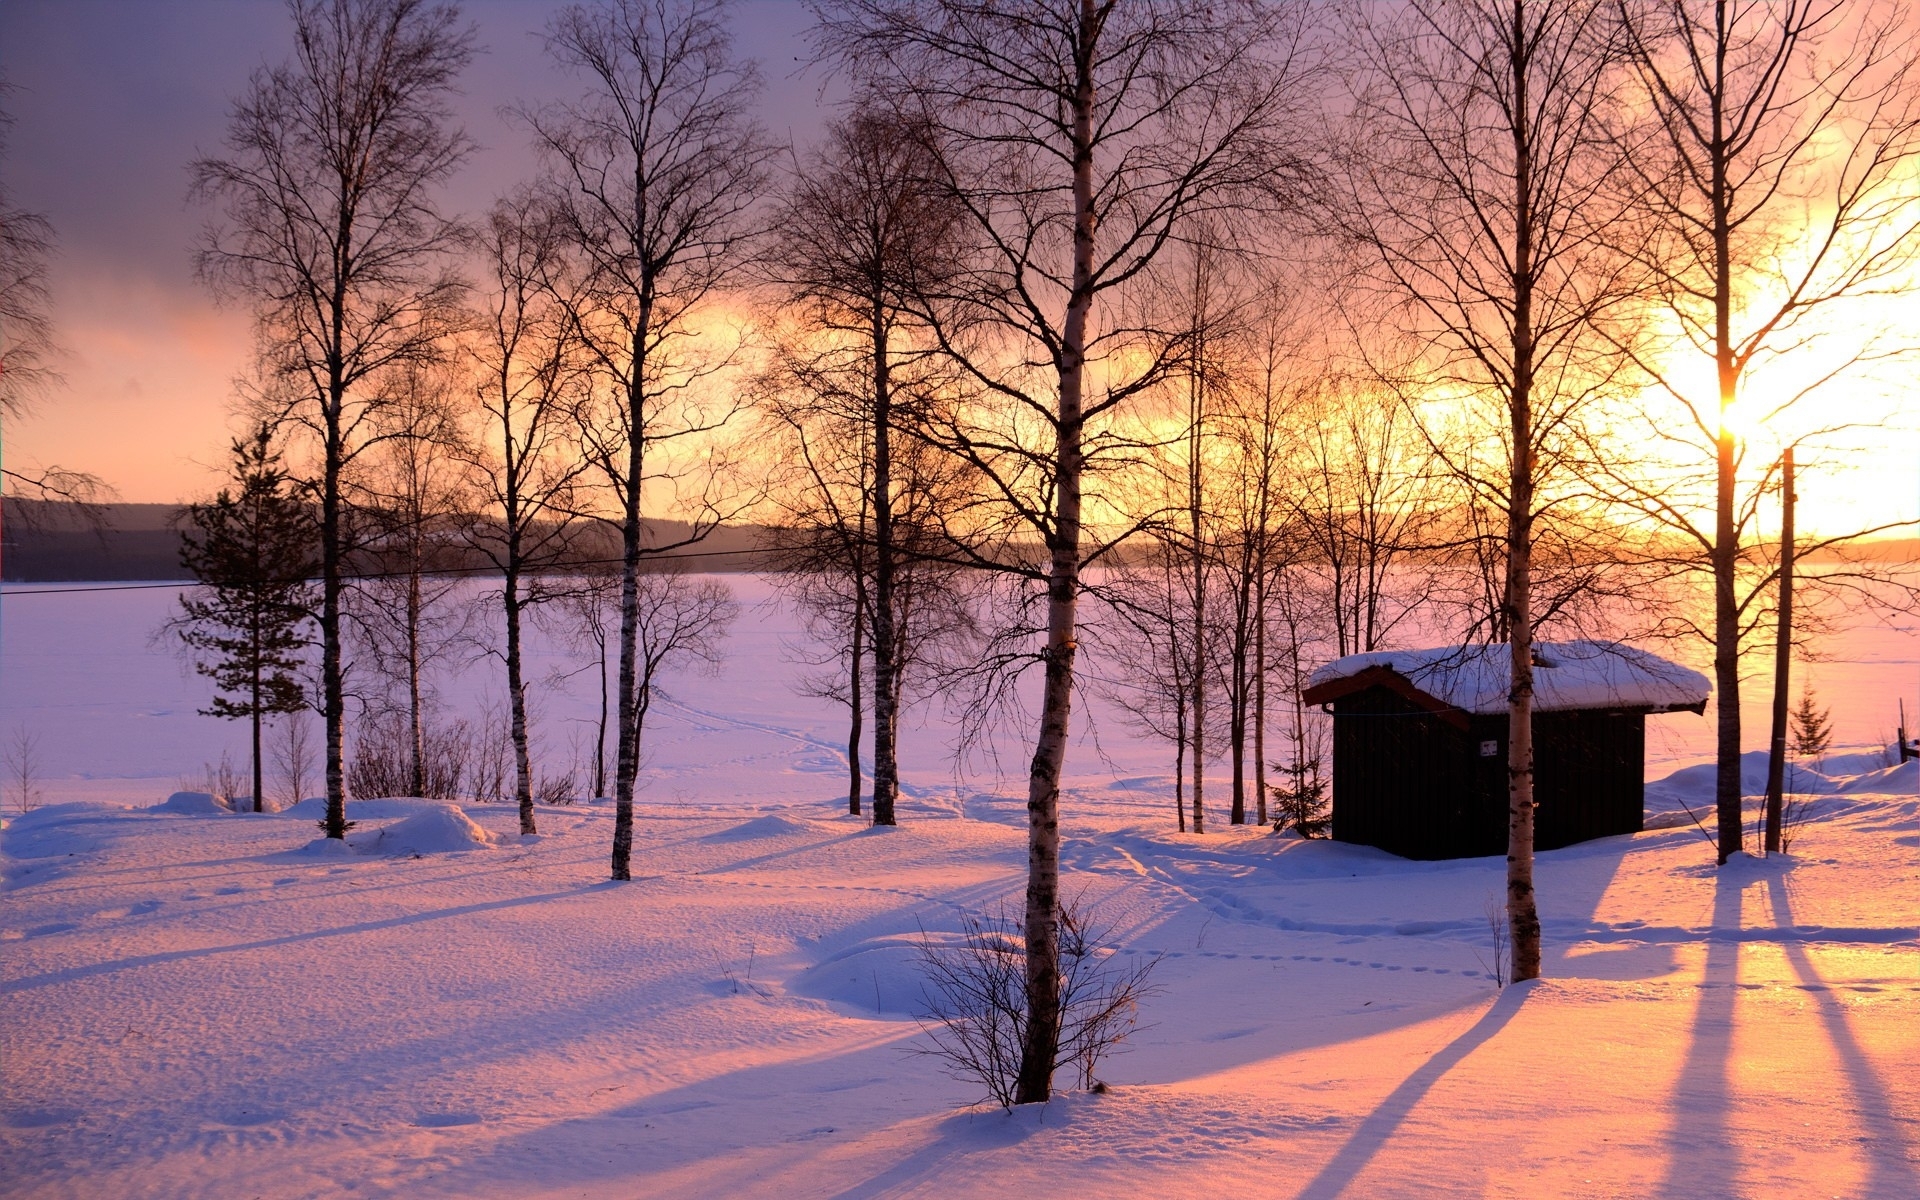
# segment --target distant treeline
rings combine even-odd
[[[7,497],[0,513],[0,578],[7,582],[183,580],[189,577],[179,563],[184,506],[144,503],[119,503],[90,506]],[[699,572],[748,573],[779,570],[781,531],[764,525],[744,524],[718,527],[696,544],[671,550],[650,561]],[[1920,563],[1920,537],[1855,542],[1841,550],[1805,555],[1807,563],[1836,562]],[[573,552],[563,570],[618,560],[619,534],[613,527],[586,527],[574,541]],[[437,569],[447,573],[490,573],[492,568],[476,550],[442,550]],[[691,530],[685,521],[648,520],[654,544],[668,545],[685,540]],[[1125,549],[1102,557],[1103,564],[1114,565],[1138,557]]]
[[[0,512],[0,577],[9,582],[184,580],[190,577],[180,560],[184,506],[127,502],[84,507],[69,503],[7,498]],[[752,572],[773,569],[775,531],[756,524],[715,528],[697,544],[664,552],[656,561],[700,572]],[[573,541],[572,566],[617,560],[620,549],[617,529],[587,528]],[[450,549],[439,552],[437,568],[446,573],[491,573],[492,567],[478,551]],[[655,544],[667,545],[686,540],[690,531],[686,522],[648,520]]]

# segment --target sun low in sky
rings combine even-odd
[[[183,502],[216,487],[235,386],[251,358],[251,326],[243,307],[219,308],[191,273],[194,244],[210,213],[186,201],[187,163],[221,145],[230,102],[258,66],[284,57],[289,23],[281,5],[230,0],[171,0],[166,4],[128,4],[110,0],[10,0],[0,8],[0,69],[17,90],[8,100],[16,119],[8,171],[17,202],[52,219],[59,242],[52,283],[66,384],[8,432],[8,454],[32,466],[54,464],[98,474],[127,501]],[[1766,416],[1777,401],[1831,370],[1848,341],[1845,328],[1832,342],[1750,375],[1745,396],[1730,416],[1756,470],[1805,426],[1845,425],[1828,452],[1802,454],[1801,523],[1817,533],[1920,519],[1920,398],[1914,361],[1889,361],[1828,383],[1786,418]],[[486,49],[464,78],[462,121],[481,146],[450,188],[449,207],[472,213],[536,168],[525,133],[504,109],[571,93],[575,85],[549,65],[538,34],[552,8],[535,0],[496,0],[468,8]],[[805,151],[831,113],[824,74],[806,69],[808,13],[800,4],[752,0],[736,12],[737,47],[760,61],[766,86],[759,116],[771,133]],[[1846,304],[1843,322],[1920,330],[1920,295],[1889,295]],[[1701,357],[1676,364],[1674,377],[1695,395],[1712,395],[1711,363]]]

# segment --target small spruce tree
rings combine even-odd
[[[234,440],[231,484],[208,502],[190,506],[181,553],[182,564],[203,586],[182,597],[178,634],[195,658],[196,671],[212,679],[220,693],[202,714],[251,721],[252,810],[262,811],[262,722],[268,714],[297,712],[307,705],[299,674],[314,597],[307,578],[314,568],[315,529],[308,507],[292,492],[269,425],[262,422],[251,437]]]
[[[1830,709],[1816,706],[1815,694],[1811,686],[1803,686],[1801,697],[1791,715],[1790,736],[1794,755],[1804,761],[1818,761],[1824,757],[1831,743]]]
[[[1817,763],[1824,758],[1830,746],[1832,735],[1829,709],[1817,706],[1813,689],[1803,684],[1801,697],[1790,714],[1789,736],[1790,748],[1794,757],[1802,762]],[[1789,785],[1782,816],[1781,847],[1782,853],[1790,851],[1795,829],[1805,815],[1804,802],[1795,795]]]
[[[1317,755],[1301,757],[1291,764],[1273,764],[1288,782],[1269,785],[1275,830],[1283,830],[1290,828],[1304,838],[1326,837],[1331,824],[1327,784],[1320,771],[1320,761]]]

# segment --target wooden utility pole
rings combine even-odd
[[[1781,547],[1778,578],[1779,593],[1775,673],[1766,799],[1764,847],[1768,857],[1781,852],[1784,765],[1787,730],[1789,677],[1792,642],[1792,607],[1795,545],[1794,516],[1796,497],[1794,487],[1794,450],[1789,445],[1782,455],[1782,510]]]

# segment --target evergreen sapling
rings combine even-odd
[[[308,577],[314,566],[314,525],[307,507],[288,487],[288,476],[272,443],[272,428],[263,422],[250,437],[233,441],[232,486],[222,489],[212,501],[190,506],[181,554],[182,564],[203,586],[182,596],[178,635],[194,657],[196,671],[214,681],[218,694],[202,714],[251,721],[252,811],[262,811],[262,723],[268,714],[300,712],[308,703],[299,677],[314,598]]]

